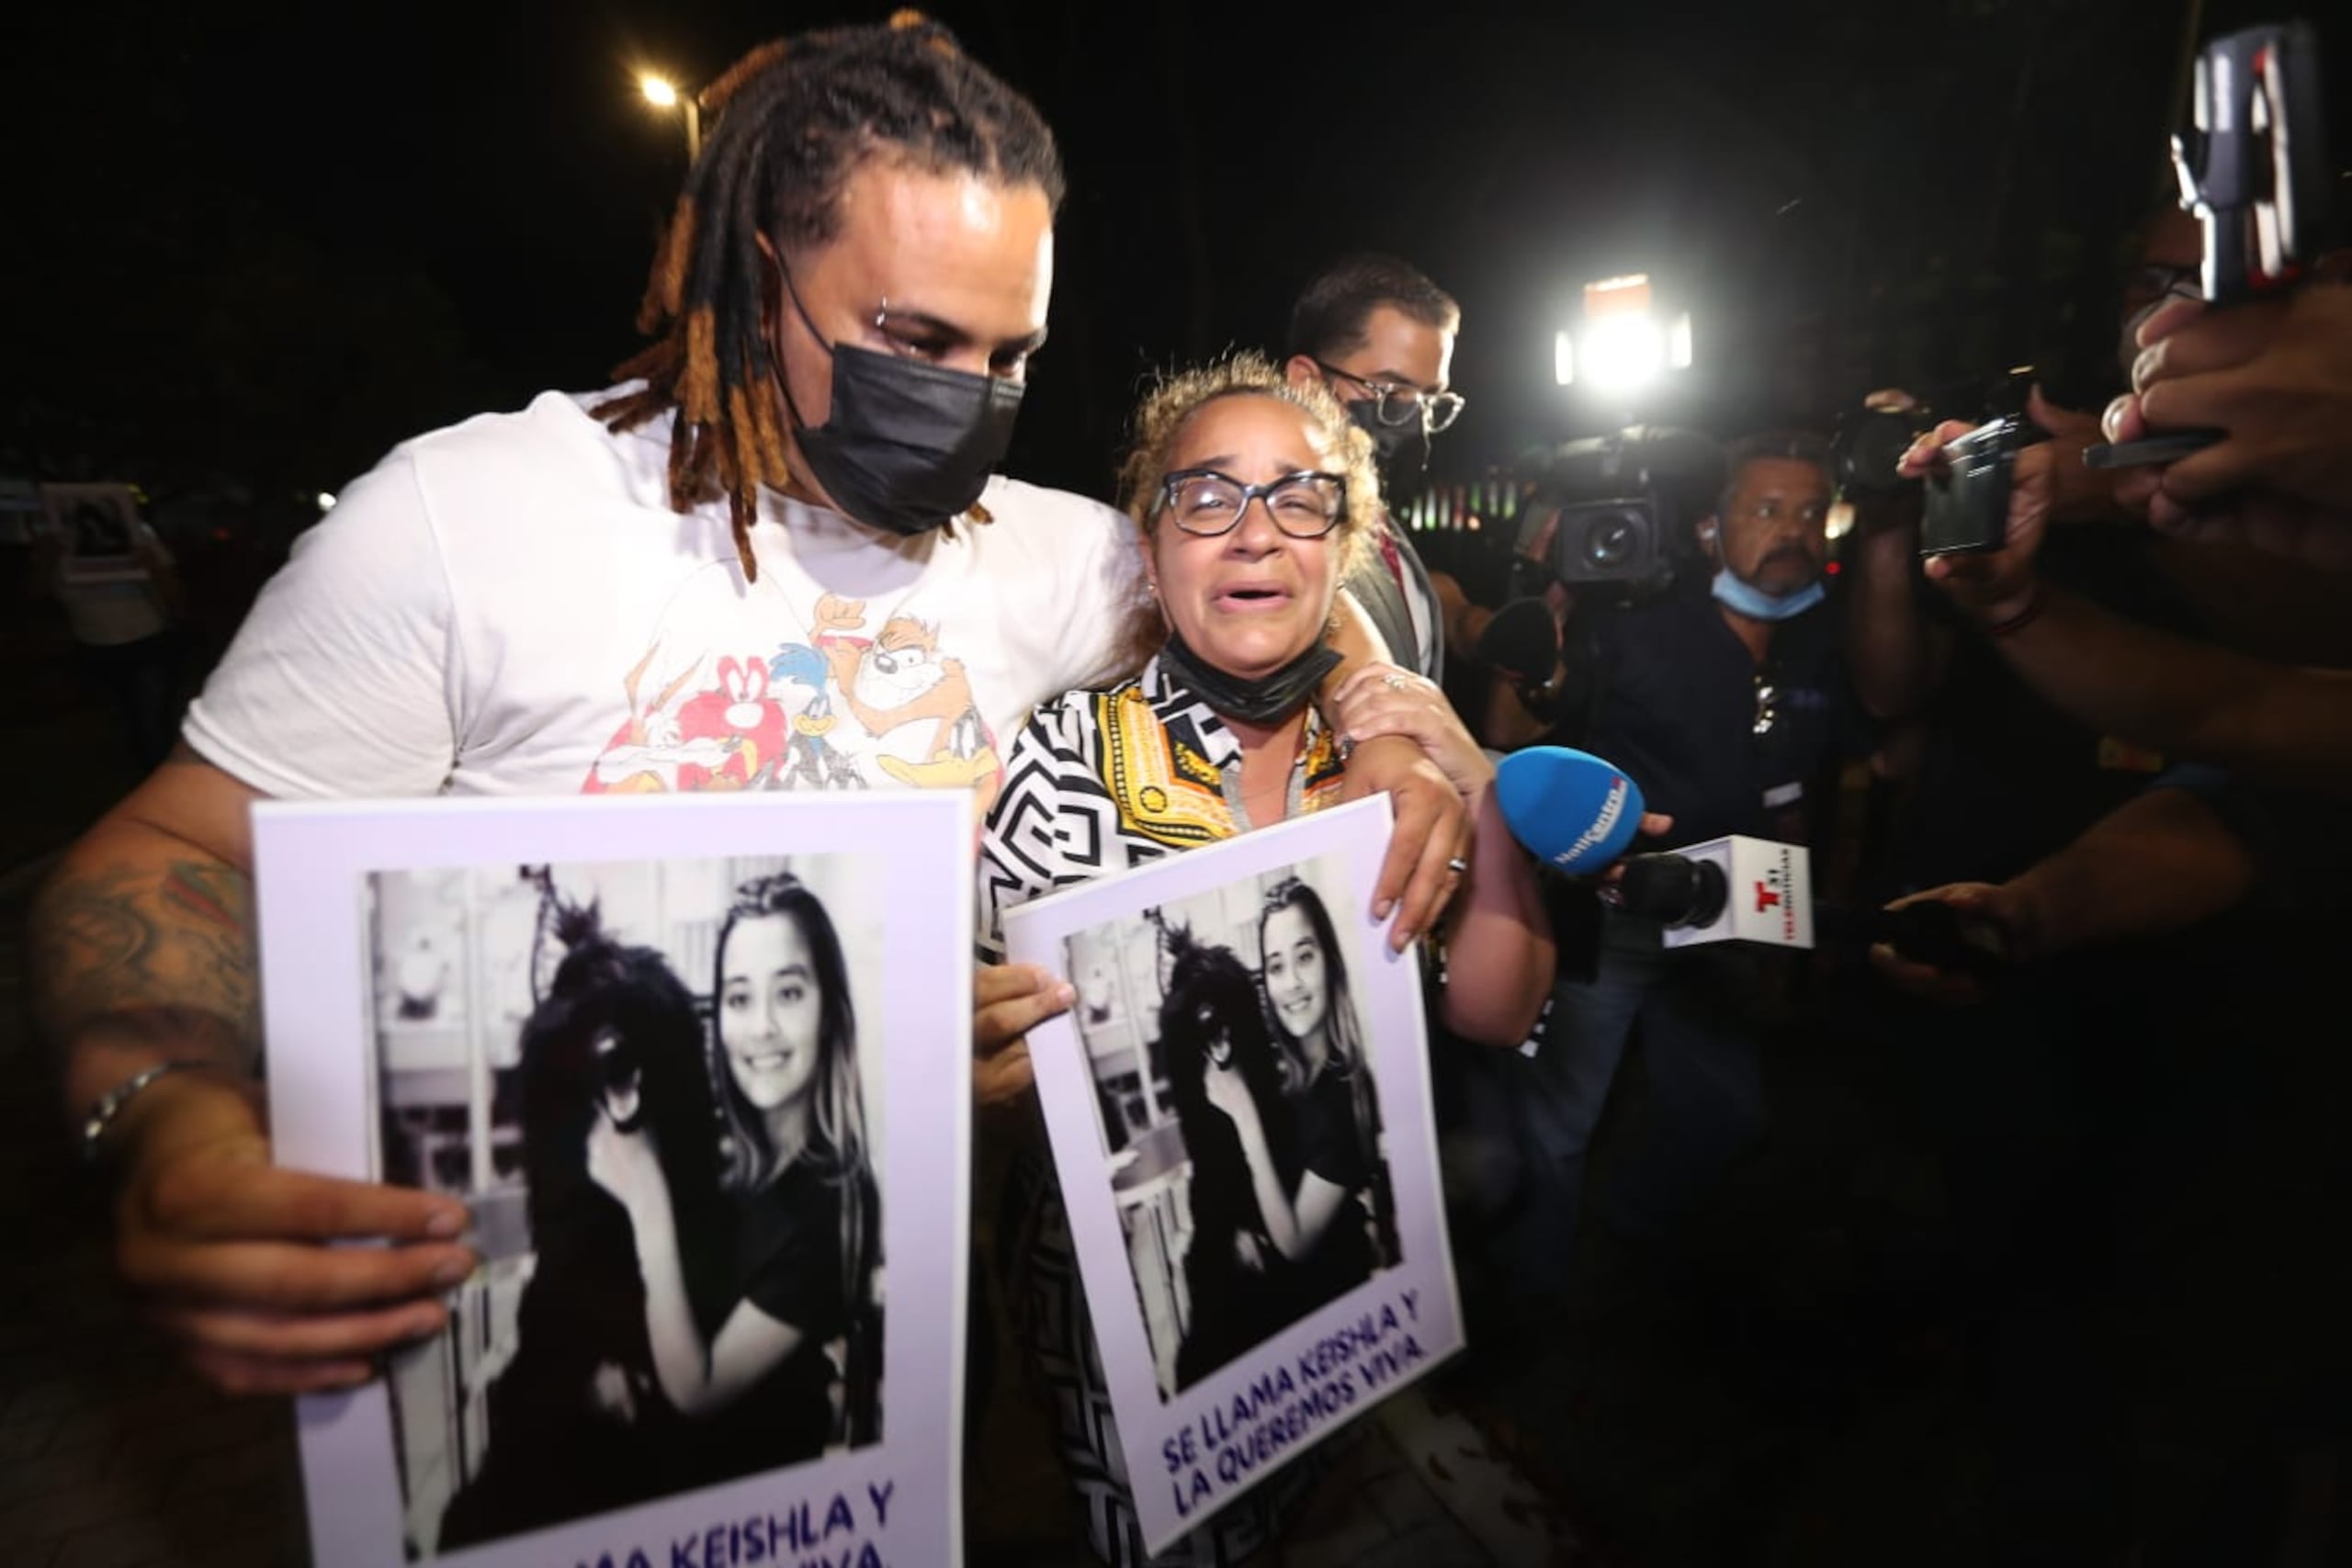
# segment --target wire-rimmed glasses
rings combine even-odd
[[[1317,366],[1328,375],[1339,377],[1374,394],[1375,421],[1385,425],[1402,426],[1421,419],[1431,434],[1449,429],[1461,413],[1465,400],[1453,391],[1430,392],[1406,383],[1375,381],[1317,359]]]

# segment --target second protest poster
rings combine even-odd
[[[1071,1011],[1030,1032],[1038,1090],[1146,1546],[1157,1553],[1348,1422],[1424,1375],[1462,1346],[1462,1327],[1440,1190],[1418,950],[1396,955],[1368,910],[1390,820],[1385,798],[1300,818],[1007,911],[1010,957],[1066,976],[1080,993]]]

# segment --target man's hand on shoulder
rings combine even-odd
[[[1390,936],[1391,947],[1400,952],[1433,926],[1458,879],[1450,863],[1470,856],[1471,818],[1463,797],[1442,770],[1415,743],[1398,734],[1368,739],[1354,750],[1348,765],[1343,794],[1351,800],[1385,792],[1391,798],[1395,817],[1392,835],[1375,886],[1372,917],[1381,920],[1396,911]]]

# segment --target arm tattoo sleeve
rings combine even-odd
[[[166,1043],[175,1054],[217,1056],[225,1064],[250,1071],[256,1055],[259,1034],[249,878],[217,863],[177,858],[161,866],[65,873],[38,896],[29,918],[30,982],[37,1025],[59,1048],[109,1040],[143,1046]]]

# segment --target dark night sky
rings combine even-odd
[[[1472,410],[1440,456],[1461,467],[1598,425],[1550,383],[1551,337],[1587,277],[1646,269],[1694,308],[1701,361],[1674,399],[1643,412],[1715,427],[1821,413],[1883,379],[1979,375],[2031,357],[2080,382],[2101,341],[2112,243],[2154,192],[2182,12],[2159,0],[1957,0],[1917,8],[1830,0],[1770,6],[1608,5],[1419,6],[1375,24],[1371,7],[1004,1],[933,7],[974,52],[1033,95],[1062,139],[1072,186],[1060,225],[1054,345],[1038,364],[1012,468],[1094,491],[1139,375],[1154,365],[1278,336],[1288,295],[1317,263],[1356,245],[1397,250],[1461,297],[1466,314],[1456,374]],[[40,150],[13,171],[28,287],[11,290],[10,332],[42,392],[14,403],[8,440],[35,463],[78,445],[102,463],[187,470],[195,442],[225,471],[359,466],[412,429],[556,386],[591,386],[627,352],[651,234],[684,163],[683,132],[634,96],[639,62],[703,81],[765,36],[881,9],[596,0],[411,4],[393,11],[225,0],[136,18],[96,6],[50,15],[8,63],[13,145]]]

